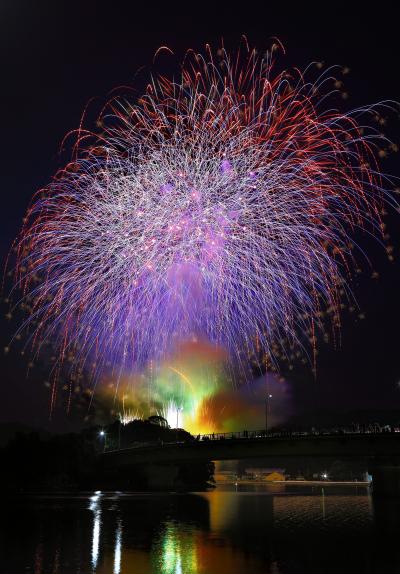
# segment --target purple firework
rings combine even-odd
[[[321,309],[329,305],[338,316],[339,300],[352,259],[349,234],[360,227],[381,234],[380,214],[384,192],[374,158],[375,135],[362,128],[356,119],[372,111],[368,108],[348,114],[322,109],[323,88],[329,79],[327,73],[310,84],[297,72],[275,73],[271,56],[261,60],[252,52],[231,62],[227,54],[217,67],[210,51],[206,59],[199,54],[186,57],[179,83],[162,78],[150,84],[138,103],[130,104],[119,98],[111,100],[100,119],[104,131],[99,135],[79,130],[74,159],[34,199],[18,244],[17,282],[34,307],[28,322],[34,324],[33,342],[38,347],[51,338],[59,348],[61,362],[69,353],[75,357],[74,365],[90,364],[97,375],[108,361],[124,371],[139,369],[148,360],[164,357],[178,340],[203,337],[237,355],[244,346],[261,345],[267,356],[276,341],[297,342],[304,332],[315,333]]]

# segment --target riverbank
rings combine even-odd
[[[325,480],[321,481],[315,480],[279,480],[275,481],[257,480],[239,480],[235,481],[216,481],[215,486],[224,485],[294,485],[317,486],[361,486],[365,487],[371,485],[371,482],[365,481],[331,481]]]

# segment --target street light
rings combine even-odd
[[[105,452],[106,448],[106,432],[103,430],[102,429],[99,433],[99,436],[102,438],[104,438],[104,443],[103,452]]]
[[[272,394],[267,393],[266,397],[265,406],[265,429],[266,435],[268,432],[268,419],[269,403],[269,399],[273,398],[272,397]]]

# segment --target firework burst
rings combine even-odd
[[[267,356],[277,341],[300,342],[303,332],[315,334],[321,309],[331,306],[337,323],[340,290],[345,289],[353,257],[350,237],[359,227],[379,236],[381,232],[380,214],[386,193],[375,162],[375,143],[379,137],[361,123],[372,107],[344,114],[325,106],[333,80],[329,71],[309,82],[310,71],[277,71],[272,52],[262,58],[248,49],[231,59],[222,49],[216,63],[209,49],[203,56],[189,51],[184,61],[179,82],[160,76],[151,82],[137,103],[127,103],[121,96],[110,100],[99,118],[102,134],[79,130],[72,160],[34,199],[18,243],[17,284],[32,302],[32,312],[26,324],[34,326],[31,341],[37,350],[47,340],[55,340],[61,363],[69,352],[74,356],[73,365],[88,365],[96,378],[108,361],[122,373],[139,369],[149,360],[165,357],[179,340],[203,338],[227,349],[234,357],[256,340]]]

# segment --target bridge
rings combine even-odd
[[[293,433],[289,432],[267,433],[263,431],[245,431],[241,433],[233,433],[206,435],[194,440],[183,442],[136,445],[129,448],[107,451],[102,455],[104,467],[128,471],[131,467],[139,466],[147,469],[150,486],[172,485],[180,464],[192,461],[229,460],[251,458],[267,458],[273,465],[273,460],[282,457],[295,457],[304,458],[311,457],[354,458],[363,459],[367,461],[369,471],[373,479],[374,494],[400,496],[400,432],[301,432]]]

